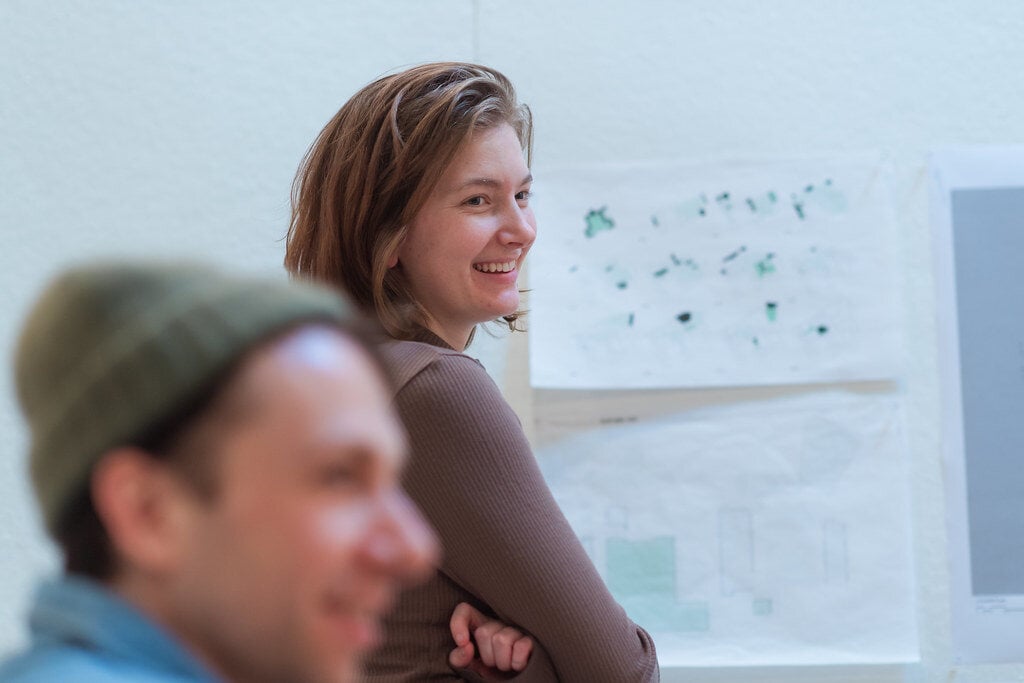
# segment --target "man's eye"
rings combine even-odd
[[[523,190],[515,195],[517,201],[526,201],[530,199],[533,195],[532,191],[528,190]]]
[[[320,474],[320,479],[325,483],[331,485],[343,485],[350,484],[359,478],[359,473],[356,467],[344,466],[338,466],[323,469]]]

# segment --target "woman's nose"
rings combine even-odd
[[[534,242],[536,235],[536,225],[532,207],[521,207],[518,203],[514,203],[505,214],[501,230],[501,240],[505,244],[528,247]]]

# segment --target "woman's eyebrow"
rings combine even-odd
[[[501,182],[493,178],[481,177],[470,179],[452,188],[449,192],[460,192],[468,188],[477,186],[494,187],[500,186]],[[533,181],[532,173],[528,173],[520,182],[519,185],[529,184]]]

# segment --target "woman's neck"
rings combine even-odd
[[[467,329],[448,327],[448,328],[440,326],[434,319],[429,319],[424,322],[424,327],[438,337],[453,349],[457,351],[464,351],[468,344],[475,326],[471,326]]]

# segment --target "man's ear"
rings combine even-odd
[[[160,573],[173,569],[182,553],[186,533],[188,493],[181,482],[166,465],[137,448],[123,447],[107,452],[94,469],[91,478],[91,491],[95,510],[107,531],[115,554],[121,564],[148,573]]]

